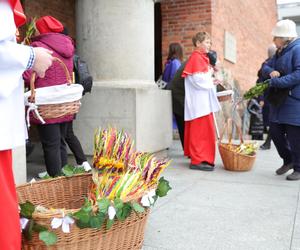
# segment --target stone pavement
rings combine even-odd
[[[290,182],[285,180],[285,176],[276,176],[274,170],[281,165],[281,161],[276,152],[274,146],[269,151],[259,151],[254,168],[249,172],[242,173],[225,171],[222,167],[221,159],[217,156],[215,172],[205,172],[188,169],[189,161],[183,157],[179,142],[175,141],[169,152],[169,157],[173,159],[171,166],[164,172],[165,178],[169,180],[172,188],[168,196],[159,200],[151,213],[147,226],[143,250],[188,250],[192,249],[207,250],[300,250],[300,218],[299,195],[300,182]],[[43,156],[39,146],[28,160],[28,180],[36,176],[38,172],[45,171],[43,164]],[[71,156],[71,162],[75,160]]]
[[[151,213],[147,226],[143,250],[174,250],[178,249],[221,250],[293,250],[300,249],[300,218],[299,195],[300,182],[290,182],[285,180],[285,176],[276,176],[274,170],[281,165],[281,161],[276,152],[274,146],[269,151],[259,151],[254,168],[249,172],[232,172],[224,170],[218,154],[216,162],[216,170],[212,172],[205,172],[188,169],[189,161],[183,157],[179,142],[175,141],[168,155],[173,159],[172,165],[165,171],[165,178],[169,180],[172,188],[168,196],[160,199]]]

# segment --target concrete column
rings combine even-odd
[[[143,83],[153,83],[154,75],[154,6],[153,0],[91,0],[77,0],[77,32],[78,52],[89,62],[90,68],[94,76],[96,81],[105,81],[126,80],[126,84],[130,80],[143,80]]]
[[[25,146],[21,146],[21,147],[14,148],[12,152],[13,160],[13,169],[15,181],[16,185],[18,185],[26,183],[26,153]]]
[[[159,151],[169,147],[172,142],[172,123],[171,96],[169,91],[158,90],[154,82],[154,0],[76,0],[77,18],[77,45],[78,52],[83,59],[87,61],[94,78],[94,87],[91,95],[87,94],[83,99],[83,104],[75,124],[75,130],[87,154],[92,154],[94,129],[99,126],[103,127],[112,126],[129,131],[136,140],[136,150]]]

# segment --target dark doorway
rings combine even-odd
[[[155,47],[155,80],[156,82],[162,73],[162,25],[161,8],[161,4],[159,3],[155,3]]]

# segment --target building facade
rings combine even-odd
[[[160,1],[148,0],[68,0],[62,1],[56,0],[46,1],[22,0],[27,17],[37,17],[45,15],[51,15],[57,18],[65,25],[76,42],[77,52],[83,59],[87,61],[94,79],[94,85],[92,94],[88,94],[83,98],[82,107],[75,123],[75,131],[79,138],[86,153],[91,155],[93,151],[93,135],[95,128],[111,126],[126,130],[134,137],[137,150],[154,152],[169,148],[172,142],[172,123],[171,96],[169,91],[159,90],[155,84],[155,79],[161,74],[166,57],[169,42],[179,42],[183,45],[186,59],[192,51],[191,38],[199,30],[206,30],[212,34],[213,47],[217,52],[225,68],[228,68],[244,88],[254,84],[256,77],[256,73],[261,63],[266,57],[266,49],[271,42],[270,32],[277,19],[275,0],[242,0],[164,0]],[[18,162],[19,183],[25,180],[26,166],[23,159],[23,164]]]

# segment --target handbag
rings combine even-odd
[[[276,107],[277,107],[283,104],[287,97],[288,97],[290,89],[286,88],[281,88],[271,87],[267,90],[266,97],[267,101],[272,105]]]

